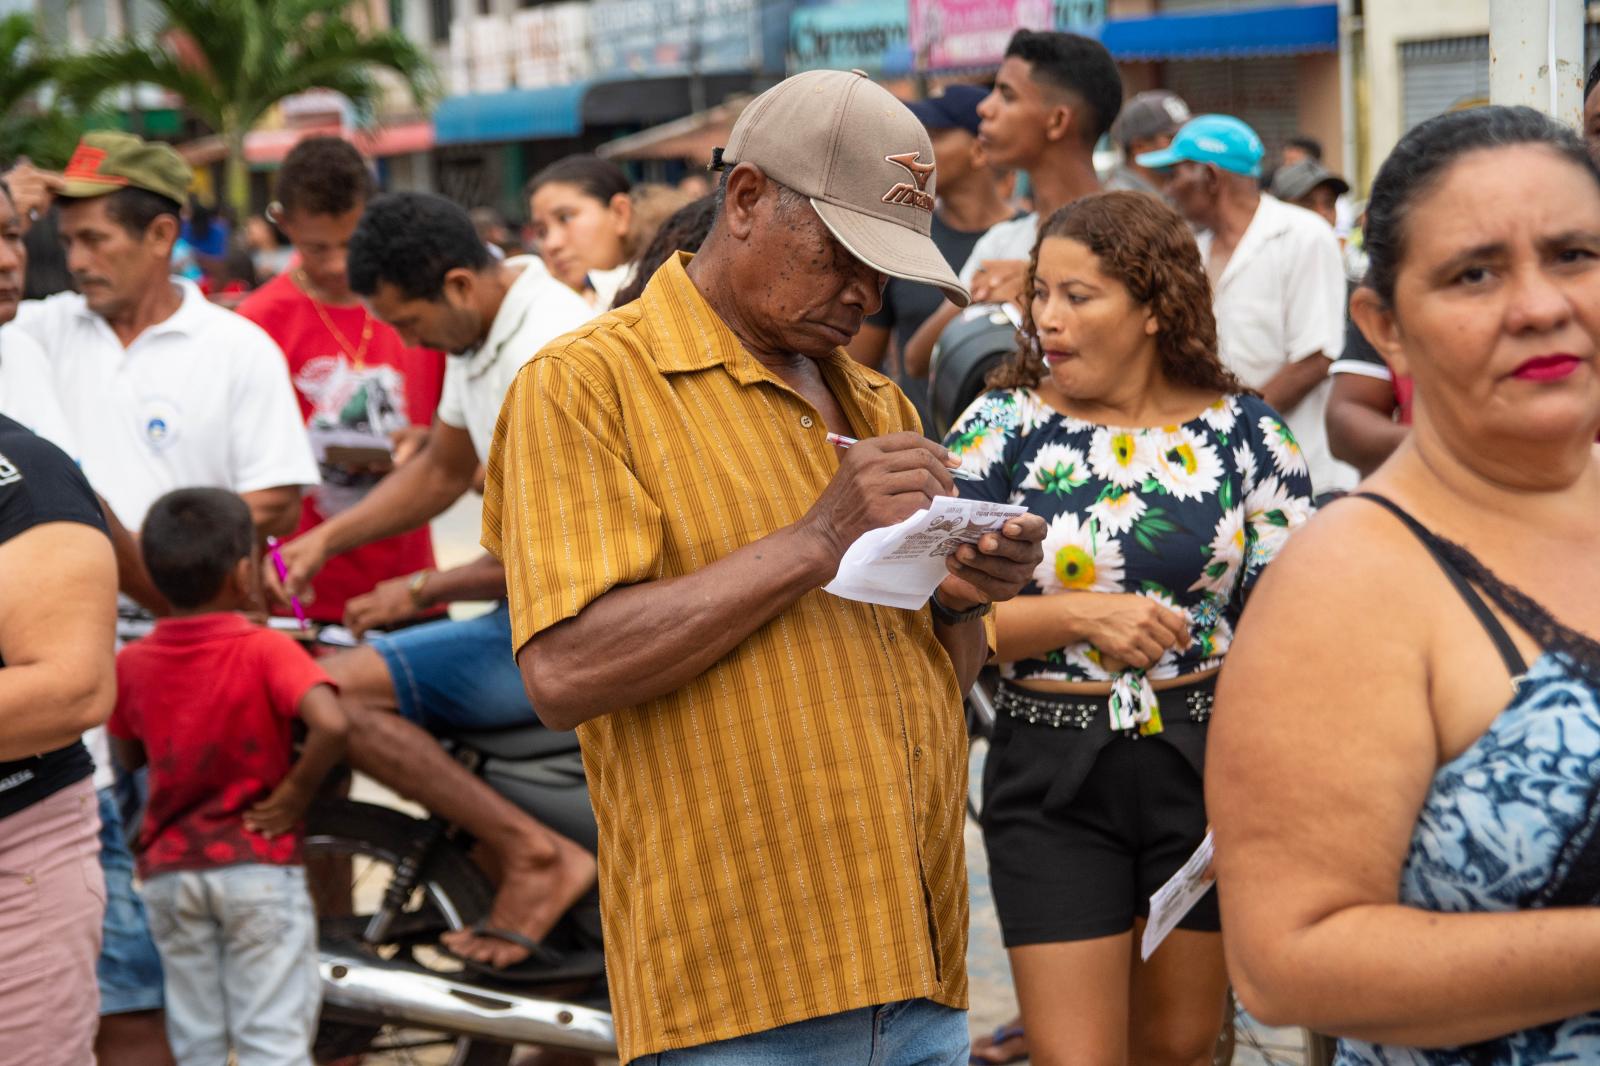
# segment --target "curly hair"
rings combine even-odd
[[[1173,383],[1232,394],[1250,392],[1220,361],[1210,285],[1195,241],[1186,224],[1174,210],[1155,197],[1140,192],[1118,191],[1086,196],[1058,210],[1043,224],[1029,261],[1021,343],[1016,353],[989,374],[986,382],[990,388],[1036,387],[1047,375],[1032,314],[1032,295],[1040,248],[1045,240],[1059,236],[1080,242],[1096,256],[1101,270],[1124,286],[1133,302],[1152,311],[1159,327],[1155,340],[1161,372]]]

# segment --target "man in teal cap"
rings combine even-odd
[[[1327,223],[1311,212],[1260,193],[1259,182],[1264,146],[1253,129],[1232,116],[1202,115],[1183,125],[1167,148],[1137,156],[1139,166],[1173,172],[1165,191],[1175,206],[1201,232],[1197,240],[1212,283],[1220,353],[1223,363],[1281,414],[1290,429],[1317,493],[1352,488],[1356,471],[1334,459],[1328,445],[1324,418],[1329,390],[1328,369],[1343,349],[1345,284],[1337,240]]]

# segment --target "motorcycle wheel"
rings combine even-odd
[[[308,814],[305,839],[307,865],[341,859],[350,861],[352,916],[318,915],[323,939],[357,925],[361,917],[372,912],[390,882],[394,868],[423,830],[424,822],[394,809],[343,799],[319,801]],[[506,1066],[513,1053],[513,1046],[405,1027],[326,1009],[320,1022],[314,1052],[315,1062],[329,1064],[348,1059],[370,1066],[424,1063],[441,1066]],[[488,915],[493,897],[492,885],[471,858],[451,841],[440,841],[431,851],[418,886],[404,912],[422,928],[460,929]],[[383,956],[446,972],[458,969],[446,956],[412,938],[366,948]]]

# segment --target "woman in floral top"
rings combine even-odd
[[[1279,416],[1224,369],[1218,358],[1209,286],[1194,240],[1178,215],[1152,196],[1121,191],[1080,199],[1049,218],[1034,252],[1023,348],[990,378],[992,389],[968,410],[945,443],[980,480],[961,483],[962,496],[1024,504],[1051,523],[1033,585],[996,611],[999,658],[1004,662],[999,720],[985,772],[983,821],[996,902],[1035,1062],[1191,1062],[1206,1061],[1222,1025],[1227,984],[1214,891],[1191,912],[1147,963],[1138,964],[1135,940],[1151,896],[1191,855],[1207,832],[1201,779],[1212,688],[1248,592],[1262,569],[1311,510],[1307,464]]]

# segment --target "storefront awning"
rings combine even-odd
[[[1304,6],[1286,6],[1221,12],[1107,20],[1101,31],[1100,40],[1118,61],[1218,60],[1338,51],[1338,11],[1336,3]]]
[[[300,140],[312,136],[338,136],[350,141],[367,157],[378,158],[428,151],[434,144],[434,128],[431,122],[421,119],[387,124],[371,129],[351,128],[334,125],[253,130],[246,135],[244,149],[245,159],[252,167],[269,168],[280,163]],[[222,161],[226,156],[226,146],[221,137],[212,135],[181,144],[177,150],[191,166],[208,166]]]
[[[441,102],[434,115],[435,141],[439,145],[530,140],[578,136],[583,126],[581,106],[590,82],[580,81],[566,85],[447,97]]]
[[[614,140],[597,148],[597,155],[615,160],[662,160],[683,159],[703,163],[708,162],[713,148],[726,145],[733,125],[752,97],[742,94],[710,109]]]

